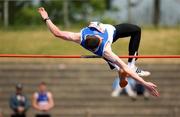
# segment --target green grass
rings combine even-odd
[[[27,30],[29,29],[21,30],[5,30],[1,29],[0,32],[0,52],[1,54],[5,53],[16,54],[66,54],[64,55],[73,54],[78,54],[82,55],[86,54],[90,54],[91,53],[85,50],[77,44],[71,42],[67,42],[63,40],[55,38],[45,27],[40,27],[38,30],[38,28]],[[150,29],[146,28],[142,30],[142,38],[140,46],[140,50],[139,53],[142,54],[154,54],[152,55],[159,54],[163,55],[168,54],[180,54],[180,32],[179,28],[168,28]],[[119,55],[123,55],[127,54],[128,50],[128,47],[129,39],[121,39],[116,42],[113,46],[113,51]],[[69,29],[69,30],[78,32],[80,30],[78,29]]]

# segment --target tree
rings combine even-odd
[[[160,10],[161,0],[154,0],[154,10],[153,23],[155,27],[158,27],[160,19]]]
[[[3,16],[4,20],[3,18],[4,22],[4,26],[7,27],[8,27],[9,23],[9,2],[10,1],[6,0],[2,3],[4,3],[3,6],[4,10],[3,8],[4,13],[3,11],[4,18]]]
[[[109,0],[105,0],[106,4],[106,9],[109,10],[111,9],[111,2],[113,1]]]
[[[53,21],[53,22],[57,24],[62,23],[67,27],[69,26],[70,22],[77,23],[81,22],[81,24],[89,21],[89,19],[94,18],[101,18],[101,16],[107,8],[110,2],[110,0],[61,0],[40,0],[39,4],[34,5],[32,1],[33,0],[4,0],[0,1],[0,8],[1,12],[0,15],[2,14],[2,18],[0,17],[2,20],[4,17],[5,24],[14,25],[23,25],[36,24],[40,24],[40,18],[38,13],[37,12],[37,8],[40,6],[45,7],[45,8],[48,12],[50,17]],[[5,9],[6,13],[5,11],[3,15],[3,9]],[[2,10],[1,10],[1,6],[2,6]]]
[[[70,24],[69,19],[69,9],[68,11],[69,1],[68,0],[64,0],[63,3],[63,16],[64,14],[63,21],[66,28],[69,27]]]
[[[4,26],[7,27],[9,25],[14,25],[17,20],[20,20],[18,19],[23,17],[22,14],[20,18],[18,14],[22,9],[23,8],[25,7],[23,6],[30,6],[31,2],[32,1],[22,0],[21,1],[15,0],[4,0],[2,1],[1,2],[3,7],[3,11],[2,15],[3,13],[3,18]],[[22,21],[21,23],[23,23]]]

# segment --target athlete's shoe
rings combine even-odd
[[[131,69],[137,73],[140,77],[146,77],[151,75],[152,74],[148,71],[145,71],[135,66],[131,68]]]

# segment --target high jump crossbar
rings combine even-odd
[[[7,58],[102,58],[102,57],[94,55],[51,55],[35,54],[0,54],[1,59],[2,57]],[[150,58],[148,59],[153,58],[158,58],[156,59],[161,58],[180,58],[180,55],[145,55],[133,56],[123,55],[121,56],[117,56],[120,58]]]

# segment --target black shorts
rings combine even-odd
[[[138,26],[133,24],[123,23],[124,24],[120,24],[113,26],[115,27],[115,31],[113,39],[113,43],[117,41],[119,38],[130,37],[131,37],[131,40],[129,46],[129,50],[134,52],[135,50],[136,52],[139,46],[140,39],[141,33],[137,33],[137,32],[141,32],[141,28]],[[112,70],[116,68],[111,61],[108,60],[104,58],[104,60],[106,60],[110,68],[111,70],[112,68]],[[135,39],[134,37],[133,39],[133,35],[136,35]]]

